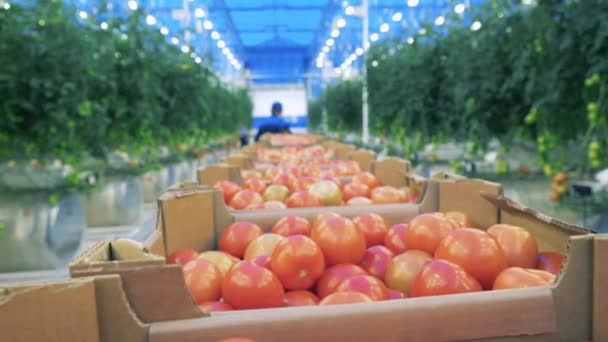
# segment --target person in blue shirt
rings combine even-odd
[[[255,141],[258,142],[261,136],[267,133],[291,133],[288,123],[282,119],[282,105],[279,101],[272,104],[271,113],[272,115],[261,124],[255,137]]]

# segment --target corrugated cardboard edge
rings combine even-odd
[[[241,171],[243,169],[237,166],[223,163],[222,164],[210,165],[202,167],[197,170],[197,178],[199,185],[204,186],[213,187],[215,183],[221,180],[226,180],[234,182],[238,184],[244,184],[244,179],[242,178]]]
[[[593,283],[593,332],[592,336],[594,341],[608,341],[608,234],[595,235],[594,248],[594,260]]]
[[[225,158],[224,157],[223,163],[234,166],[238,167],[241,169],[248,169],[252,168],[254,164],[252,159],[250,158],[248,154],[241,153],[237,153],[237,154],[230,155]]]
[[[373,161],[370,170],[379,180],[382,184],[400,188],[405,187],[409,184],[407,179],[411,172],[411,163],[408,161],[400,158],[388,157],[381,160]]]
[[[376,159],[376,154],[374,151],[365,149],[359,149],[348,154],[348,159],[353,160],[358,163],[362,171],[370,171],[373,163]]]

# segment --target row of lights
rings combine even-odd
[[[326,41],[319,54],[316,59],[316,64],[318,68],[322,68],[325,62],[327,55],[335,44],[335,39],[339,37],[340,33],[340,29],[344,28],[346,25],[346,20],[343,18],[339,18],[335,24],[336,28],[333,28],[330,33],[330,37]]]
[[[217,46],[235,69],[239,70],[243,67],[227,45],[225,41],[221,39],[220,33],[213,29],[213,22],[206,18],[203,22],[203,26],[207,31],[211,31],[210,35],[212,39],[216,41]],[[188,45],[184,44],[180,46],[180,50],[184,53],[189,53],[196,63],[198,64],[202,63],[202,59],[194,52],[190,53],[191,49]],[[146,23],[150,26],[155,26],[158,24],[158,20],[152,15],[150,14],[146,16]],[[201,8],[195,8],[194,13],[195,17],[200,19],[206,17],[206,12]],[[132,11],[136,11],[139,7],[137,1],[133,0],[129,0],[127,3],[127,7]],[[166,26],[161,26],[159,30],[162,35],[168,36],[170,32]],[[88,13],[81,10],[77,12],[79,17],[84,20],[88,19]],[[180,44],[180,39],[174,36],[170,38],[170,42],[176,46]],[[106,31],[109,27],[107,22],[100,23],[100,28]],[[126,40],[127,36],[124,33],[121,37]]]

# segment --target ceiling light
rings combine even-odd
[[[160,28],[160,31],[162,35],[167,35],[169,32],[168,28],[163,26],[163,27]]]
[[[330,38],[326,41],[326,45],[330,47],[334,45],[335,42],[334,39]]]
[[[392,19],[393,21],[397,22],[402,20],[403,16],[404,15],[400,12],[397,12],[393,14]]]
[[[134,11],[138,9],[138,5],[137,1],[133,0],[129,0],[127,4],[129,9],[133,11]]]
[[[370,35],[370,40],[373,42],[377,41],[379,39],[379,35],[376,33],[374,33]]]
[[[341,18],[337,20],[337,26],[338,28],[342,28],[346,26],[346,20],[342,18]]]
[[[220,38],[220,34],[216,31],[213,31],[211,34],[211,38],[215,40],[218,40]]]
[[[102,22],[100,25],[101,29],[103,30],[107,30],[108,28],[109,27],[107,22]]]
[[[466,8],[464,4],[460,3],[455,6],[454,11],[455,13],[460,14],[464,13],[464,12]]]
[[[348,15],[353,15],[355,11],[354,7],[353,6],[349,6],[345,8],[345,14]]]
[[[183,53],[187,53],[191,50],[190,49],[188,46],[184,45],[181,46],[181,50]]]
[[[212,30],[213,28],[213,23],[209,20],[204,20],[203,25],[203,27],[207,30]]]
[[[203,61],[202,60],[200,57],[196,57],[195,60],[196,63],[199,64]]]
[[[372,67],[377,67],[379,64],[377,60],[375,60],[371,62]]]
[[[445,22],[445,18],[444,16],[440,16],[436,18],[434,22],[436,26],[442,26]]]
[[[230,54],[230,49],[228,47],[224,47],[222,50],[222,52],[225,56],[226,55]]]
[[[81,19],[85,20],[89,17],[88,16],[87,12],[83,11],[80,11],[79,10],[78,15]]]
[[[470,26],[471,31],[478,31],[482,26],[481,22],[477,21],[474,21],[471,26],[471,28]]]
[[[175,45],[179,44],[179,39],[176,37],[172,37],[171,40],[171,42]]]
[[[217,43],[218,48],[222,49],[223,48],[224,48],[226,44],[225,43],[223,40],[219,40]]]
[[[385,33],[389,31],[390,27],[387,23],[385,23],[380,26],[380,32],[381,32]]]
[[[334,30],[332,30],[331,33],[331,37],[336,38],[340,35],[340,31],[336,29]]]
[[[200,18],[204,17],[206,15],[205,11],[201,8],[196,8],[194,12],[195,16],[195,17]]]
[[[413,44],[415,41],[413,37],[409,37],[407,40],[408,45],[409,44]]]
[[[147,15],[146,19],[146,23],[151,26],[156,24],[157,22],[156,18],[155,17],[151,15]]]
[[[418,6],[419,2],[419,0],[408,0],[407,3],[408,6],[410,7],[414,7]]]
[[[363,53],[364,52],[362,48],[357,48],[355,51],[356,55],[357,55],[361,56]]]
[[[324,53],[328,53],[330,49],[328,46],[324,46],[322,49],[322,50]]]

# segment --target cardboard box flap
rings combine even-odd
[[[224,180],[228,180],[234,182],[238,184],[243,184],[244,180],[241,175],[241,169],[239,166],[224,164],[217,164],[215,165],[211,165],[201,168],[197,169],[197,177],[199,184],[208,186],[213,187],[217,181]]]
[[[332,147],[335,149],[335,155],[336,159],[341,160],[347,160],[350,153],[356,150],[356,146],[355,145],[347,144],[338,144]]]
[[[608,265],[606,264],[608,261],[608,234],[596,235],[594,240],[593,293],[593,330],[592,337],[593,341],[608,341]]]
[[[91,280],[86,279],[74,281],[21,288],[7,288],[0,297],[0,325],[1,337],[2,341],[21,342],[41,341],[50,342],[79,341],[95,342],[100,341],[95,292],[95,283]]]
[[[253,162],[247,154],[239,153],[238,154],[234,154],[226,157],[225,159],[224,157],[223,163],[241,168],[242,169],[249,169],[253,167]]]
[[[208,318],[177,322],[153,324],[150,330],[150,342],[188,341],[212,341],[235,336],[246,337],[259,341],[376,341],[430,341],[469,340],[475,338],[551,333],[556,330],[555,311],[550,289],[546,287],[441,296],[345,305],[256,310],[247,312],[232,312],[228,315],[212,315]]]
[[[443,212],[452,211],[461,211],[468,214],[476,227],[484,229],[500,221],[498,208],[481,194],[486,193],[498,195],[502,194],[502,188],[500,184],[477,179],[460,179],[456,177],[452,177],[438,181],[439,187],[439,211]]]
[[[377,160],[372,162],[371,168],[371,172],[379,179],[382,184],[400,188],[408,185],[407,177],[411,172],[411,163],[408,161],[403,159],[391,157],[387,157],[379,161]]]
[[[360,165],[361,170],[366,171],[370,171],[372,164],[376,158],[376,154],[374,151],[365,149],[359,149],[348,154],[348,159],[356,161]]]

